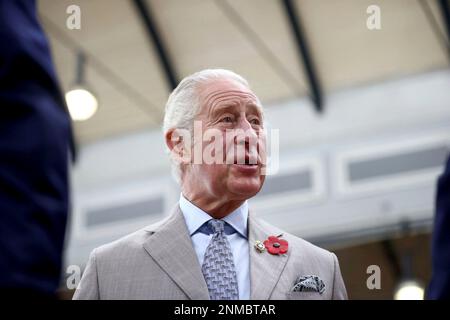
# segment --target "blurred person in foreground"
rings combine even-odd
[[[70,122],[55,74],[51,59],[47,41],[36,17],[36,5],[34,0],[13,1],[9,0],[0,0],[0,197],[0,294],[8,298],[14,297],[55,298],[61,275],[62,256],[68,208],[68,157],[71,140]]]
[[[432,237],[432,278],[427,293],[427,299],[450,299],[450,158],[449,156],[444,173],[440,177],[438,181],[436,199],[436,206],[434,224],[434,229]]]
[[[249,210],[247,200],[259,192],[265,180],[266,149],[266,134],[264,130],[263,107],[245,79],[233,72],[220,69],[208,69],[184,78],[170,96],[167,102],[163,129],[176,177],[180,184],[181,192],[179,201],[167,219],[147,227],[112,243],[99,247],[92,252],[74,299],[200,299],[223,300],[250,299],[346,299],[347,295],[336,255],[307,242],[258,219],[255,212]]]

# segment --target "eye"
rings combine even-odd
[[[226,116],[222,118],[221,117],[221,122],[229,123],[233,122],[233,118],[230,116]]]
[[[254,118],[250,120],[250,124],[255,125],[260,125],[260,120],[258,118]]]

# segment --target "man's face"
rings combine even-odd
[[[183,184],[192,190],[192,188],[206,196],[227,200],[245,200],[255,195],[261,188],[264,182],[263,166],[266,162],[265,155],[265,134],[263,130],[263,118],[259,101],[255,95],[246,87],[231,79],[214,80],[199,88],[200,110],[195,120],[198,129],[201,125],[202,131],[194,132],[194,144],[192,148],[193,153],[201,148],[203,156],[201,164],[188,164]],[[208,136],[213,138],[202,141]]]

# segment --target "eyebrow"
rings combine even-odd
[[[211,112],[211,117],[215,117],[220,114],[225,112],[233,108],[236,103],[231,103],[227,102],[229,103],[223,103],[225,104],[215,106]],[[261,111],[259,106],[253,103],[249,103],[245,105],[249,108],[249,113],[254,114],[259,117],[257,118],[263,119],[263,114]]]
[[[228,110],[228,109],[232,109],[236,103],[232,103],[229,102],[214,106],[212,112],[211,110],[211,115],[215,116],[216,115]]]

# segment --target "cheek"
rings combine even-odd
[[[263,185],[265,181],[265,177],[267,176],[264,175],[260,175],[260,187],[262,187],[262,185]]]
[[[217,183],[221,180],[227,177],[229,172],[229,169],[227,165],[214,164],[212,165],[203,165],[202,172],[203,170],[203,175],[206,179],[206,175],[209,179],[208,180],[214,182],[212,183]]]
[[[267,145],[267,140],[265,135],[263,135],[258,138],[258,148],[260,152],[265,154]]]

